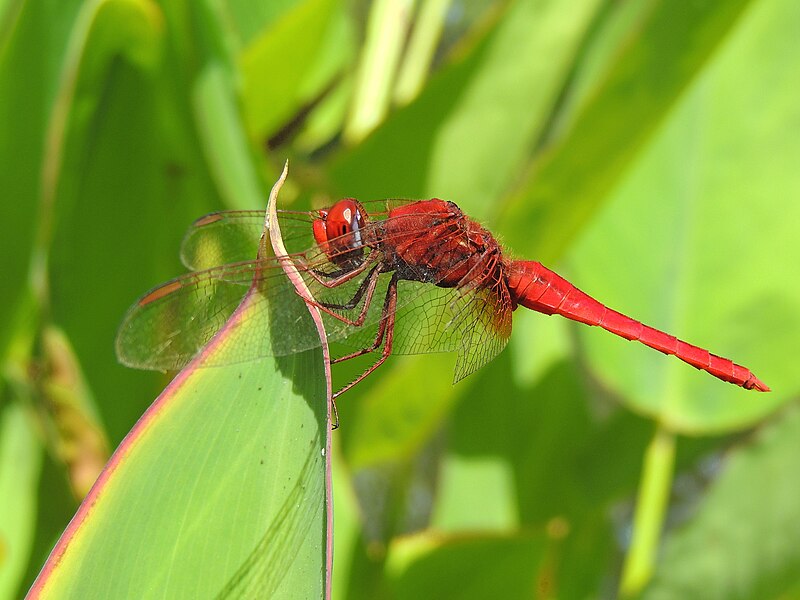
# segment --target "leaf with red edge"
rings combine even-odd
[[[331,558],[328,472],[329,426],[323,365],[318,351],[212,368],[198,368],[205,358],[237,340],[248,329],[265,325],[269,312],[252,310],[260,290],[254,286],[227,324],[204,350],[172,381],[121,444],[54,549],[30,593],[30,597],[108,597],[288,597],[319,598],[327,595]],[[304,303],[297,297],[297,319],[291,327],[314,327]],[[283,177],[273,190],[274,199]]]

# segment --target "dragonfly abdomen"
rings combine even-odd
[[[667,355],[673,355],[681,360],[722,380],[745,388],[761,391],[769,391],[768,387],[755,376],[750,370],[727,359],[713,354],[706,350],[683,341],[673,336],[609,308],[574,286],[562,277],[537,262],[525,261],[515,261],[508,265],[508,286],[513,300],[518,304],[530,309],[547,314],[558,314],[589,325],[598,326],[628,340],[638,341]]]

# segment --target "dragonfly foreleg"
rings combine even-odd
[[[370,253],[362,263],[352,269],[347,270],[341,269],[328,273],[311,267],[301,259],[297,260],[297,265],[299,269],[307,273],[321,285],[328,288],[334,288],[356,277],[365,271],[377,258],[377,253]]]
[[[331,364],[354,358],[375,351],[383,342],[383,349],[379,358],[358,377],[332,395],[333,400],[364,379],[379,367],[388,358],[392,350],[395,319],[395,312],[397,301],[397,290],[398,274],[394,273],[389,283],[385,299],[380,323],[375,340],[372,345],[345,356],[332,360]]]
[[[352,298],[347,302],[343,304],[339,304],[315,301],[311,303],[328,314],[348,325],[359,327],[363,325],[370,307],[379,278],[382,271],[379,265],[375,265],[369,275],[365,278]],[[351,310],[360,303],[362,295],[364,299],[363,305],[358,315],[354,320],[339,314],[335,310]]]
[[[376,265],[364,279],[351,299],[344,303],[340,304],[329,302],[320,302],[324,307],[336,310],[351,310],[357,306],[360,302],[365,293],[369,290],[365,304],[369,303],[376,284],[379,273],[376,274],[376,270],[378,270],[380,265]]]

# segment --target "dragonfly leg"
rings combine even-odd
[[[332,395],[333,400],[364,379],[379,367],[389,356],[392,350],[395,318],[395,311],[397,300],[397,287],[398,277],[396,273],[391,278],[387,291],[382,312],[381,322],[376,339],[373,345],[345,357],[342,357],[331,362],[339,362],[374,351],[383,341],[384,346],[380,357],[358,377]]]
[[[361,264],[354,268],[349,270],[339,270],[331,273],[327,273],[309,266],[301,259],[297,259],[298,268],[306,272],[318,282],[325,287],[330,288],[336,287],[354,278],[364,272],[377,258],[377,253],[370,253],[367,257]]]
[[[371,345],[360,349],[354,352],[331,360],[331,364],[335,364],[361,356],[375,351],[383,342],[383,340],[387,326],[387,321],[382,319],[380,322],[374,341]]]
[[[310,303],[345,324],[358,327],[363,325],[372,302],[379,277],[382,272],[380,265],[376,265],[370,273],[364,280],[355,294],[349,301],[343,304],[339,304],[314,301]],[[363,295],[364,299],[363,305],[357,317],[352,319],[334,312],[336,310],[350,310],[359,304]]]
[[[319,302],[324,307],[336,310],[351,310],[357,306],[366,293],[365,305],[370,302],[376,286],[379,275],[383,272],[379,265],[375,265],[368,275],[364,279],[351,299],[344,303],[339,304],[330,302]]]

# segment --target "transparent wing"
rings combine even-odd
[[[276,257],[226,264],[183,275],[153,289],[136,302],[125,315],[117,337],[116,349],[120,362],[135,368],[169,370],[181,368],[216,334],[253,286],[252,310],[260,314],[268,310],[270,319],[258,319],[259,323],[239,347],[215,354],[215,359],[227,363],[240,362],[268,355],[287,355],[320,345],[317,334],[307,328],[295,326],[305,313],[305,307],[286,277]],[[213,215],[197,221],[186,237],[184,259],[189,266],[198,267],[210,261],[237,257],[250,252],[246,247],[248,234],[257,231],[260,237],[261,211],[236,212]],[[313,246],[309,250],[292,255],[314,298],[319,302],[334,305],[347,305],[363,286],[366,272],[335,287],[326,287],[319,279],[326,280],[320,274],[337,272],[337,268],[320,248]],[[309,237],[311,215],[304,213],[286,213],[284,217],[293,240],[300,243]],[[329,315],[324,316],[328,337],[333,340],[348,336],[357,328]],[[341,317],[354,321],[363,307],[362,303],[335,311]],[[364,322],[365,327],[380,319],[381,311],[372,306]],[[374,305],[381,305],[386,283],[381,280]],[[381,257],[376,254],[371,260],[377,263]]]
[[[310,349],[321,344],[314,328],[298,327],[299,322],[308,316],[305,306],[275,258],[221,266],[183,275],[152,290],[135,303],[125,315],[117,337],[116,350],[120,362],[135,368],[169,370],[181,368],[220,330],[249,291],[252,314],[267,315],[268,319],[258,318],[258,327],[250,327],[237,346],[215,354],[207,365],[237,363],[269,355],[286,355]],[[306,271],[301,271],[315,299],[321,302],[343,303],[351,299],[362,284],[364,275],[334,288],[326,288]],[[338,339],[358,329],[328,315],[324,315],[328,339]],[[356,309],[336,311],[344,316],[358,314]]]
[[[501,352],[510,338],[512,326],[512,305],[510,295],[504,282],[498,282],[492,287],[468,291],[459,298],[462,308],[452,327],[462,339],[462,344],[459,348],[454,373],[454,383],[464,378],[489,362]]]
[[[117,339],[117,352],[121,362],[133,367],[166,370],[181,368],[218,332],[250,289],[250,301],[257,314],[268,312],[268,319],[258,319],[259,325],[251,328],[241,344],[213,355],[218,364],[240,362],[267,355],[287,355],[320,345],[314,329],[296,326],[306,315],[306,309],[275,258],[253,261],[234,262],[183,275],[152,290],[133,305],[126,314]],[[394,351],[400,353],[458,351],[456,379],[462,378],[490,360],[503,348],[510,334],[510,301],[504,285],[499,289],[458,290],[438,288],[430,282],[401,281],[399,286]],[[214,214],[196,221],[185,238],[182,255],[189,268],[198,268],[214,262],[255,255],[263,222],[262,211],[234,211]],[[342,318],[354,320],[365,306],[364,291],[373,266],[381,264],[383,258],[378,251],[367,252],[369,267],[350,280],[331,288],[320,283],[320,274],[332,273],[337,269],[321,249],[314,247],[292,255],[314,298],[320,303],[341,308],[331,310]],[[364,347],[372,343],[383,309],[390,273],[381,274],[361,327],[356,327],[323,313],[328,339],[345,341],[351,346]],[[310,236],[312,213],[286,213],[281,216],[289,239],[304,243]]]
[[[467,289],[441,288],[428,284],[410,281],[400,281],[398,285],[398,299],[403,298],[403,304],[396,312],[396,322],[392,354],[420,354],[442,352],[458,352],[453,382],[460,380],[489,362],[503,350],[511,335],[512,317],[510,297],[504,284],[491,288]],[[344,341],[347,345],[360,348],[369,346],[376,336],[376,326],[352,332]],[[378,312],[383,305],[376,302],[372,309]],[[374,324],[379,316],[370,319]]]
[[[181,260],[188,269],[198,271],[224,264],[251,261],[257,256],[258,244],[265,221],[265,212],[261,210],[236,210],[211,213],[196,220],[189,228],[184,237],[181,248]],[[312,246],[314,242],[310,223],[319,216],[317,211],[300,211],[278,210],[283,240],[289,252],[300,252]],[[391,209],[413,201],[411,200],[390,199],[386,200],[361,202],[371,217],[378,219],[386,216]]]
[[[134,368],[165,370],[181,368],[215,335],[232,314],[252,285],[256,277],[261,277],[260,289],[270,290],[253,300],[267,307],[268,296],[277,297],[283,296],[289,301],[293,300],[287,280],[279,276],[273,265],[251,262],[226,265],[176,278],[152,290],[135,303],[126,313],[117,336],[116,348],[119,361]],[[282,353],[280,348],[264,347],[257,351],[251,345],[240,350],[240,356],[246,359],[269,354]],[[295,341],[299,348],[313,346],[312,341],[299,339]],[[268,341],[274,337],[265,332],[260,332]],[[303,335],[299,328],[295,335]]]
[[[250,261],[256,258],[260,236],[264,226],[265,214],[263,210],[249,210],[247,211],[227,211],[208,214],[195,221],[187,231],[182,242],[180,254],[182,263],[190,270],[199,271],[226,264]]]

